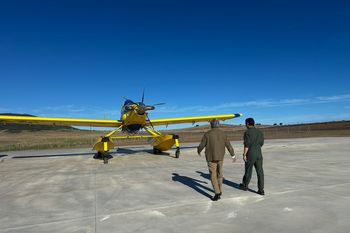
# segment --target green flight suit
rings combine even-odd
[[[262,132],[254,127],[250,127],[244,134],[244,146],[249,148],[248,149],[247,158],[247,162],[245,162],[245,172],[242,183],[247,188],[251,179],[253,166],[254,166],[257,174],[258,182],[258,189],[260,190],[264,190],[264,178],[263,163],[263,159],[261,149],[264,143],[264,136]]]

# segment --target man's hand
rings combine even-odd
[[[232,156],[232,161],[233,163],[236,162],[236,156],[234,156],[236,155]]]
[[[243,154],[243,158],[244,162],[247,162],[248,158],[247,159],[247,155],[249,148],[245,146],[244,147]]]
[[[247,162],[248,158],[247,159],[247,155],[243,155],[243,158],[244,162]]]
[[[201,157],[201,156],[202,148],[201,150],[199,146],[197,149],[198,156]]]

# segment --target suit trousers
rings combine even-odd
[[[211,181],[215,194],[218,194],[222,192],[223,174],[222,167],[223,169],[223,161],[210,161],[212,162],[208,162],[208,166],[211,178]]]

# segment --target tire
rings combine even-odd
[[[96,159],[101,159],[102,157],[102,156],[101,152],[96,152],[98,153],[94,154],[93,158]]]
[[[153,154],[157,155],[161,153],[161,151],[159,149],[155,148],[153,148]]]
[[[175,157],[178,158],[179,158],[180,154],[180,150],[178,148],[175,153]]]

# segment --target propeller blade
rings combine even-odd
[[[142,98],[141,103],[144,103],[144,98],[145,90],[143,90]]]
[[[154,106],[165,105],[167,103],[157,103],[155,104],[151,105]]]

